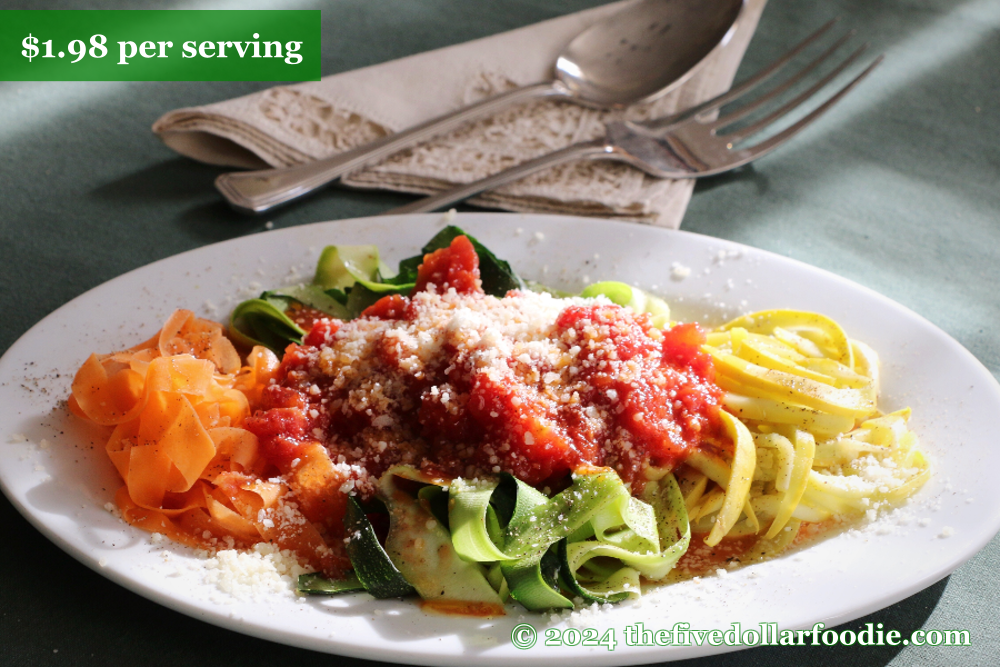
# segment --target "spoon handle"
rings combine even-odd
[[[387,211],[379,215],[390,215],[429,212],[463,200],[482,192],[519,179],[546,168],[574,160],[603,157],[608,157],[613,150],[603,139],[577,143],[543,155],[469,184],[460,185],[442,192]]]
[[[472,120],[494,113],[514,104],[542,97],[569,97],[565,89],[553,82],[544,82],[515,89],[356,148],[328,158],[283,168],[221,174],[215,181],[216,187],[236,210],[251,214],[259,214],[320,189],[343,175]]]

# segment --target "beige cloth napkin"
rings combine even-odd
[[[285,166],[332,155],[507,89],[551,79],[556,54],[578,33],[635,0],[624,0],[496,35],[305,83],[276,87],[236,99],[168,112],[152,128],[169,147],[184,155],[210,164],[250,168]],[[470,182],[511,165],[576,142],[602,136],[604,123],[611,118],[639,119],[665,115],[709,98],[729,88],[767,0],[748,0],[736,33],[727,44],[715,50],[694,76],[676,90],[654,102],[619,112],[602,112],[569,103],[546,100],[525,104],[463,127],[341,179],[344,185],[430,194],[453,183]],[[470,202],[511,211],[590,215],[631,220],[678,228],[693,190],[693,180],[657,180],[625,165],[603,162],[580,162],[553,168],[479,196]]]

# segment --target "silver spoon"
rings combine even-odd
[[[656,98],[686,80],[713,49],[730,38],[746,0],[641,0],[584,31],[572,40],[556,59],[554,79],[510,91],[359,147],[325,159],[284,168],[221,174],[214,183],[234,208],[245,213],[260,214],[317,190],[343,175],[479,117],[490,115],[514,104],[538,98],[556,98],[595,108],[620,108]]]

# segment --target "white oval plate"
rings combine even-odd
[[[329,222],[253,235],[187,252],[123,275],[73,300],[32,328],[0,359],[0,442],[22,433],[30,442],[9,442],[0,458],[0,482],[7,496],[34,525],[68,553],[115,582],[175,610],[236,631],[309,649],[392,662],[445,665],[543,664],[556,658],[577,665],[613,665],[663,661],[734,650],[737,646],[711,646],[711,636],[689,646],[626,646],[625,627],[641,621],[648,630],[672,630],[678,622],[697,630],[760,629],[762,623],[788,629],[838,625],[899,601],[939,580],[980,550],[1000,528],[1000,485],[982,471],[999,470],[1000,388],[987,370],[953,339],[911,311],[869,290],[825,272],[776,255],[708,237],[592,219],[504,214],[461,214],[456,221],[526,276],[557,287],[577,289],[587,280],[618,279],[664,295],[682,318],[717,321],[740,312],[778,307],[818,310],[837,319],[850,335],[871,344],[883,358],[883,408],[913,407],[912,425],[933,463],[934,477],[907,506],[869,525],[773,561],[655,590],[637,603],[581,613],[556,621],[512,607],[506,618],[489,620],[428,615],[413,600],[375,601],[363,595],[301,600],[288,593],[247,600],[232,598],[204,579],[203,562],[185,548],[154,543],[146,533],[131,528],[104,509],[120,483],[103,453],[103,431],[89,430],[64,411],[72,374],[92,351],[107,352],[130,346],[152,335],[173,309],[182,307],[222,320],[236,302],[262,290],[309,279],[320,248],[328,244],[378,244],[389,265],[413,253],[443,225],[442,215],[431,215]],[[592,627],[599,638],[612,629],[618,646],[544,646],[547,628]],[[538,628],[538,644],[522,651],[511,643],[512,628],[525,620]]]

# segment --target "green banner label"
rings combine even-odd
[[[320,79],[321,15],[319,10],[65,10],[34,11],[0,10],[0,80],[13,81],[307,81]]]

